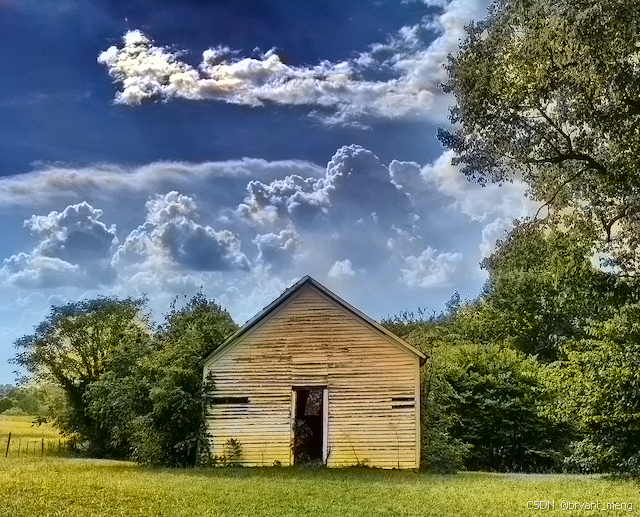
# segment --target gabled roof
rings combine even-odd
[[[311,285],[337,304],[341,306],[358,319],[362,320],[367,324],[413,354],[419,357],[421,365],[426,359],[426,355],[397,336],[339,297],[327,288],[311,277],[307,275],[290,287],[285,290],[280,296],[267,306],[255,316],[249,320],[237,331],[229,337],[218,347],[200,362],[203,364],[225,353],[238,339],[256,326],[279,307],[283,304],[302,288],[307,285]]]

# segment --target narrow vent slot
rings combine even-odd
[[[215,405],[226,404],[245,404],[249,403],[249,397],[214,397],[210,402]]]

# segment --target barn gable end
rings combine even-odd
[[[386,468],[417,468],[419,464],[419,365],[425,356],[377,324],[309,277],[304,277],[204,360],[204,377],[214,382],[213,402],[207,409],[207,430],[213,455],[220,455],[227,440],[234,437],[242,444],[243,453],[242,462],[247,465],[271,465],[277,461],[284,465],[294,463],[292,444],[295,417],[311,425],[322,461],[332,468],[365,462],[369,465]]]

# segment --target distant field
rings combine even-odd
[[[15,436],[35,438],[59,438],[59,432],[49,424],[43,424],[39,426],[32,424],[35,417],[31,416],[10,416],[0,415],[0,437],[6,437],[10,431]]]
[[[634,512],[640,512],[640,486],[637,482],[584,476],[544,475],[504,475],[481,473],[466,473],[455,476],[434,476],[408,472],[369,470],[290,469],[286,468],[185,470],[149,469],[127,463],[30,456],[0,458],[0,517],[55,516],[59,517],[130,516],[164,517],[219,516],[293,516],[308,515],[349,517],[354,516],[499,516],[532,515],[533,501],[555,502],[555,515],[624,515],[629,511],[561,510],[563,499],[572,503],[598,503],[606,510],[606,503],[631,503]]]
[[[44,454],[52,453],[55,449],[56,453],[59,445],[64,444],[64,439],[59,435],[58,431],[48,424],[43,424],[39,426],[32,424],[34,417],[30,416],[10,416],[0,415],[0,455],[3,459],[7,451],[7,445],[9,433],[11,433],[11,439],[9,451],[10,456],[17,455],[19,450],[21,454],[40,454],[43,452],[42,447],[42,440],[44,440]]]

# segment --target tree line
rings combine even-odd
[[[555,471],[640,473],[640,303],[637,286],[627,278],[597,266],[584,237],[574,231],[550,226],[547,221],[519,222],[482,265],[489,277],[475,300],[463,300],[455,292],[442,313],[406,312],[384,319],[382,324],[424,352],[428,359],[421,371],[422,467],[430,471],[481,470],[537,472]],[[196,465],[198,445],[202,446],[203,408],[210,385],[203,383],[200,361],[238,328],[223,307],[199,293],[192,299],[174,300],[162,324],[154,327],[145,311],[146,299],[104,297],[51,308],[51,314],[30,334],[15,341],[18,352],[12,361],[23,369],[32,387],[5,391],[5,396],[22,396],[47,407],[47,418],[89,455],[129,459],[156,465],[181,466]]]
[[[421,372],[422,466],[428,470],[558,471],[640,473],[640,317],[638,291],[629,280],[594,264],[590,249],[577,232],[550,227],[546,221],[519,222],[483,264],[489,277],[477,299],[464,301],[455,292],[442,313],[406,312],[382,320],[385,326],[423,351],[429,357]],[[210,386],[203,382],[200,361],[238,328],[226,310],[201,293],[188,300],[174,300],[162,324],[154,327],[145,311],[146,299],[104,297],[52,307],[50,315],[30,334],[15,341],[18,352],[12,361],[23,369],[32,387],[6,391],[4,395],[28,397],[47,408],[47,418],[89,455],[129,459],[156,465],[181,466],[196,465],[198,445],[202,446],[203,409]]]
[[[640,309],[637,289],[626,280],[595,266],[579,235],[569,231],[549,228],[544,222],[519,223],[483,264],[490,277],[477,299],[462,301],[456,293],[449,303],[447,311],[438,315],[406,312],[386,319],[384,325],[429,355],[422,375],[423,465],[436,470],[474,469],[504,471],[559,471],[640,473],[640,453],[636,447],[640,440]]]
[[[0,413],[9,416],[42,416],[46,411],[46,390],[41,389],[31,386],[23,387],[19,387],[9,384],[0,385]]]

